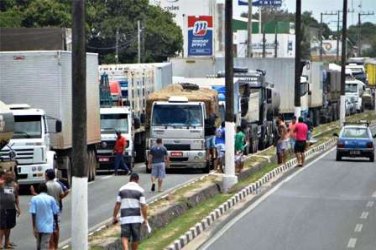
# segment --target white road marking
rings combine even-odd
[[[348,243],[347,248],[355,248],[357,240],[356,238],[350,238],[349,242]]]
[[[360,215],[360,219],[367,219],[367,218],[369,214],[368,212],[362,212],[361,217]]]
[[[265,200],[275,192],[284,184],[288,182],[297,175],[304,171],[318,161],[325,157],[334,150],[337,149],[334,147],[328,151],[315,159],[304,167],[300,169],[283,180],[278,184],[259,198],[259,199],[252,204],[246,209],[244,210],[237,216],[228,223],[212,237],[199,249],[201,249],[205,250],[206,249],[216,241],[227,231],[240,220],[246,215],[253,210]]]
[[[373,207],[374,203],[374,201],[369,201],[367,204],[368,209],[369,208]]]
[[[62,249],[66,249],[70,246],[68,245],[64,245],[66,246],[62,247]]]
[[[354,230],[354,232],[360,233],[362,231],[363,225],[364,224],[357,224]]]

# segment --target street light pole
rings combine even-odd
[[[87,164],[87,156],[86,139],[87,128],[86,89],[86,56],[85,45],[86,41],[85,34],[85,0],[74,0],[72,3],[72,19],[73,23],[72,28],[72,143],[72,199],[72,218],[75,218],[75,222],[71,224],[72,249],[77,249],[88,250],[88,204],[87,193],[88,182],[86,174]]]
[[[234,94],[233,87],[234,89],[233,78],[233,40],[232,23],[232,19],[233,5],[232,0],[226,0],[225,5],[225,71],[226,105],[225,128],[225,144],[226,148],[225,157],[225,174],[223,178],[223,182],[224,192],[228,192],[233,185],[237,183],[237,177],[235,174],[234,157],[235,153],[234,144],[235,131],[234,114]]]
[[[250,58],[252,57],[252,1],[250,0],[248,2],[248,23],[247,30],[248,34],[247,45],[247,57]]]
[[[343,4],[342,31],[342,46],[341,53],[342,51],[341,66],[341,89],[340,106],[341,104],[340,111],[340,126],[344,126],[343,125],[345,121],[345,100],[346,102],[345,93],[345,85],[346,77],[345,73],[346,59],[346,48],[347,28],[347,0],[343,0]]]
[[[295,108],[294,113],[297,118],[301,116],[301,112],[300,91],[300,82],[301,72],[300,67],[301,61],[300,63],[301,57],[301,0],[296,0],[296,4],[295,25],[295,35],[296,33],[295,40],[295,91],[294,100]]]

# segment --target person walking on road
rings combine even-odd
[[[4,246],[5,249],[13,249],[16,245],[10,242],[10,237],[11,229],[15,227],[16,223],[16,219],[17,215],[19,216],[21,212],[20,212],[18,196],[18,186],[14,179],[14,173],[11,171],[4,172],[3,170],[0,170],[0,250]],[[3,237],[5,239],[3,244]]]
[[[278,164],[281,164],[286,162],[286,157],[287,139],[288,137],[287,128],[282,118],[283,117],[278,117],[277,120],[277,128],[278,134],[277,147],[277,156]]]
[[[58,205],[55,199],[47,193],[47,187],[46,183],[41,183],[38,187],[38,192],[39,194],[33,197],[30,202],[30,206],[29,211],[32,217],[32,221],[33,233],[37,240],[37,250],[45,250],[49,249],[50,242],[51,236],[54,231],[54,225],[57,224],[59,209]]]
[[[243,168],[244,164],[243,153],[245,145],[245,135],[243,131],[242,130],[241,126],[237,126],[236,130],[235,139],[235,169],[237,173],[241,172],[241,171]]]
[[[295,144],[296,140],[295,128],[297,121],[297,120],[296,116],[293,116],[292,120],[288,127],[289,138],[290,150],[291,156],[294,151]]]
[[[55,178],[55,171],[52,169],[48,169],[45,174],[47,189],[47,193],[54,198],[57,203],[58,204],[60,213],[59,214],[55,224],[54,225],[54,230],[52,235],[51,236],[50,245],[50,249],[58,249],[59,235],[59,229],[60,215],[62,208],[62,199],[66,197],[68,195],[69,191],[69,190],[64,191],[62,186]]]
[[[308,130],[308,126],[303,122],[303,118],[301,117],[299,117],[299,122],[295,125],[295,129],[294,129],[296,136],[296,141],[294,150],[297,158],[298,163],[298,167],[302,167],[304,165],[305,159],[305,153],[307,137]]]
[[[115,224],[119,221],[118,216],[120,210],[121,237],[123,250],[128,250],[128,246],[130,241],[132,241],[131,246],[131,250],[137,250],[140,239],[141,224],[148,225],[147,214],[147,206],[143,188],[140,187],[138,183],[139,181],[139,177],[137,173],[132,173],[130,177],[130,181],[119,189],[116,202],[114,207],[113,214],[113,224]]]
[[[122,168],[127,172],[125,173],[130,175],[132,171],[128,167],[125,163],[123,153],[124,155],[124,151],[127,145],[127,142],[124,136],[121,135],[121,131],[117,130],[116,133],[117,138],[116,141],[113,151],[115,155],[114,170],[114,174],[117,175],[118,175],[118,169],[120,168]]]
[[[152,181],[151,191],[154,192],[155,190],[155,181],[158,180],[158,192],[162,192],[162,187],[163,181],[166,175],[166,164],[169,164],[169,159],[167,149],[163,146],[161,137],[156,140],[156,145],[155,145],[150,149],[148,157],[148,168],[151,169],[151,183]]]

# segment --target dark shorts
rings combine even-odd
[[[296,153],[304,153],[305,151],[306,145],[306,141],[296,141],[294,149],[295,154]]]
[[[121,237],[132,239],[133,242],[137,242],[140,241],[140,237],[141,223],[134,223],[130,224],[122,224],[121,227]]]
[[[16,209],[3,209],[1,210],[0,211],[0,229],[10,229],[15,227],[16,225]]]

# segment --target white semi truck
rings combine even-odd
[[[44,181],[43,175],[46,168],[56,168],[58,172],[58,177],[69,182],[71,178],[72,134],[72,86],[72,75],[71,71],[72,55],[70,51],[17,51],[13,52],[0,52],[0,99],[8,104],[26,104],[30,105],[11,105],[12,111],[15,116],[16,131],[10,143],[17,153],[19,184],[29,184]],[[87,142],[88,160],[87,175],[89,180],[94,180],[97,165],[96,156],[96,147],[100,140],[100,125],[98,83],[98,59],[97,54],[87,53],[87,68],[86,82],[87,96]],[[1,152],[6,154],[7,148]]]

